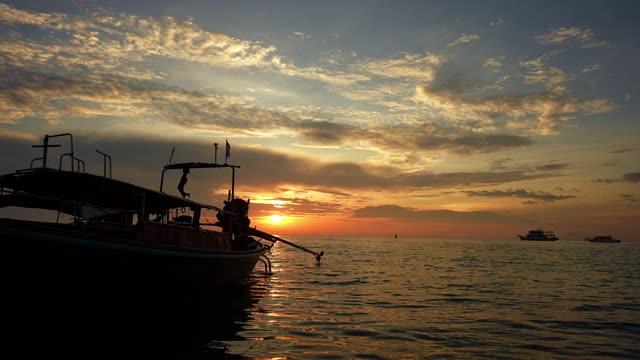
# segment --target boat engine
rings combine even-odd
[[[225,232],[231,232],[237,235],[245,234],[250,225],[250,220],[248,217],[249,205],[249,201],[245,201],[240,198],[235,198],[230,201],[224,201],[223,212],[218,212],[217,217],[219,224]]]

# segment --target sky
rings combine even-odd
[[[535,228],[555,231],[561,240],[580,240],[587,236],[610,234],[627,241],[640,240],[640,111],[639,98],[640,30],[635,1],[140,1],[0,1],[0,173],[28,167],[31,159],[41,155],[30,145],[40,143],[45,134],[73,133],[76,154],[85,160],[88,171],[101,174],[104,166],[96,148],[112,156],[114,177],[157,190],[162,169],[175,146],[174,161],[214,161],[213,143],[219,143],[218,162],[223,161],[225,140],[231,144],[229,163],[241,165],[236,177],[236,195],[251,200],[252,226],[278,234],[512,239]],[[194,200],[219,205],[229,191],[228,173],[193,171],[186,189]],[[51,151],[54,167],[62,149]],[[178,184],[179,174],[165,182]],[[173,184],[166,191],[178,194]]]

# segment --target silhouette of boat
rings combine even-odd
[[[250,227],[249,202],[235,196],[235,172],[240,166],[227,164],[228,144],[224,164],[217,164],[217,143],[215,163],[189,162],[171,164],[171,158],[162,171],[160,190],[156,191],[111,178],[111,158],[104,153],[104,172],[101,176],[85,172],[84,162],[74,155],[72,134],[46,135],[41,146],[44,156],[32,160],[30,168],[0,176],[0,207],[48,210],[55,220],[50,222],[7,218],[0,219],[3,248],[0,260],[4,284],[10,284],[16,295],[27,289],[49,289],[55,292],[68,290],[95,293],[116,292],[124,295],[129,292],[162,294],[179,291],[217,293],[228,287],[245,283],[258,262],[264,263],[265,272],[270,273],[270,260],[264,255],[276,241],[281,241],[314,254],[319,262],[322,255]],[[223,208],[192,201],[183,189],[190,169],[231,169],[231,187]],[[58,169],[47,167],[47,152],[52,146],[49,139],[68,135],[71,151],[60,156]],[[183,198],[162,191],[165,173],[171,170],[183,170],[183,176],[178,187]],[[201,219],[207,210],[216,213],[217,223],[203,223]],[[271,244],[263,244],[253,236],[267,240]],[[71,165],[69,170],[62,170],[63,162]],[[32,166],[41,161],[42,167]]]
[[[590,238],[588,237],[584,239],[586,241],[598,243],[620,243],[621,241],[620,239],[616,239],[614,238],[610,235],[603,235],[601,236],[597,236]]]
[[[544,231],[540,228],[534,230],[530,230],[526,236],[521,235],[517,235],[521,240],[532,241],[554,241],[559,240],[553,231]]]

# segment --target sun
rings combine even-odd
[[[271,223],[275,224],[279,224],[283,222],[286,217],[287,216],[279,215],[272,215],[267,218],[271,221]]]

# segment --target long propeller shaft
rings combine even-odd
[[[321,258],[324,254],[323,250],[319,253],[313,251],[301,246],[294,243],[281,238],[262,231],[258,230],[254,228],[249,228],[249,235],[258,237],[268,241],[275,242],[279,241],[286,244],[304,251],[314,255],[317,261],[320,262]]]

